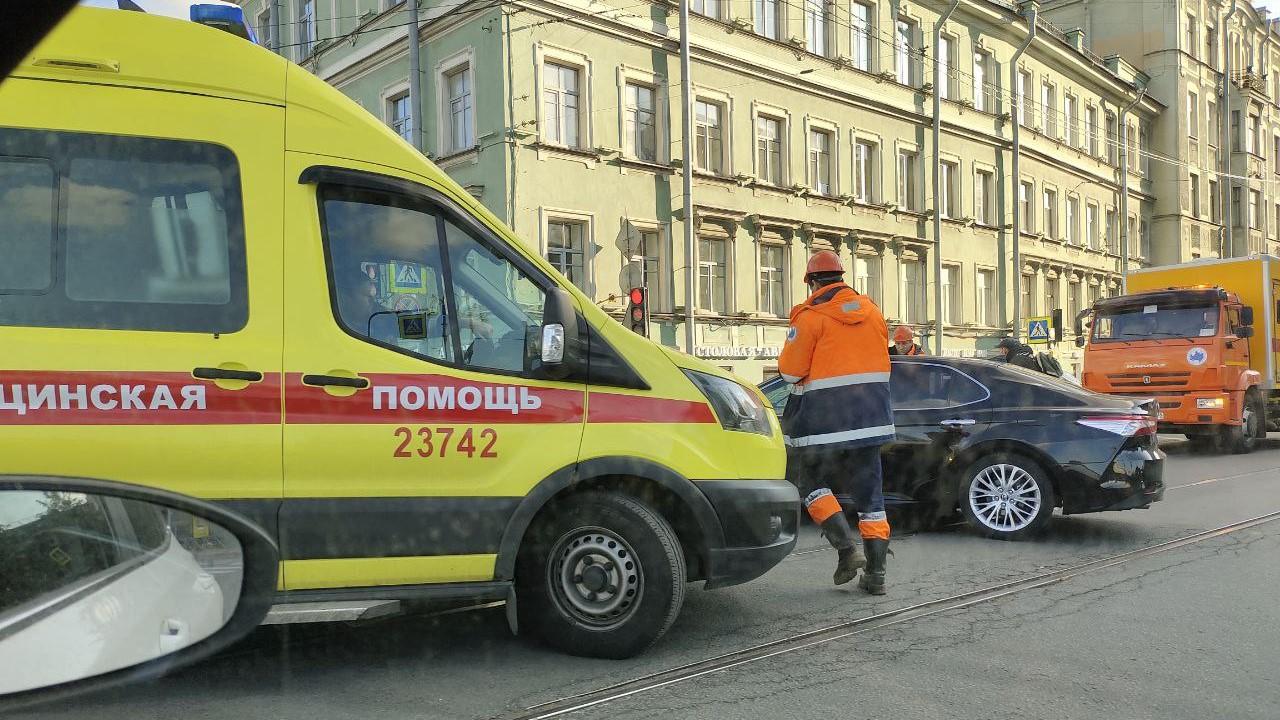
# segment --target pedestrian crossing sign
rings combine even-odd
[[[1051,340],[1050,329],[1051,319],[1048,317],[1033,317],[1027,319],[1027,335],[1029,344],[1046,344]]]
[[[426,279],[422,268],[416,264],[393,262],[391,266],[391,284],[390,291],[394,293],[424,293],[426,289]]]

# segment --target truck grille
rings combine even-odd
[[[1153,372],[1151,373],[1120,373],[1107,375],[1108,382],[1115,391],[1138,391],[1184,389],[1188,387],[1191,372]]]

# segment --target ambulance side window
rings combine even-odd
[[[45,291],[52,285],[56,210],[56,178],[52,165],[46,160],[18,158],[0,158],[0,217],[4,222],[4,229],[0,236],[0,280],[0,291]]]

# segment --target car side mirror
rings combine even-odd
[[[1244,339],[1250,338],[1254,336],[1254,328],[1248,325],[1244,325],[1235,329],[1237,337]]]
[[[549,291],[544,302],[543,324],[541,330],[540,357],[542,373],[545,377],[552,379],[562,379],[570,375],[573,369],[573,360],[571,348],[576,346],[578,325],[576,310],[571,296],[565,289],[556,287]]]
[[[1250,306],[1245,306],[1240,309],[1240,324],[1247,326],[1252,326],[1254,323],[1254,309]]]
[[[274,599],[279,555],[275,543],[263,530],[224,508],[166,491],[100,480],[0,475],[0,620],[0,712],[105,687],[151,679],[213,654],[258,627]]]

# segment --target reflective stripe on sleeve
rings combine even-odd
[[[782,372],[781,376],[784,381],[788,383],[795,384],[800,382],[802,378],[798,376],[789,375]]]
[[[793,391],[794,395],[812,391],[837,387],[876,383],[888,383],[890,379],[890,372],[870,372],[868,373],[859,373],[812,380],[796,387]]]
[[[896,431],[894,425],[890,424],[839,432],[818,434],[796,437],[784,437],[785,445],[792,447],[803,447],[839,443],[883,436],[890,437],[894,436]]]

